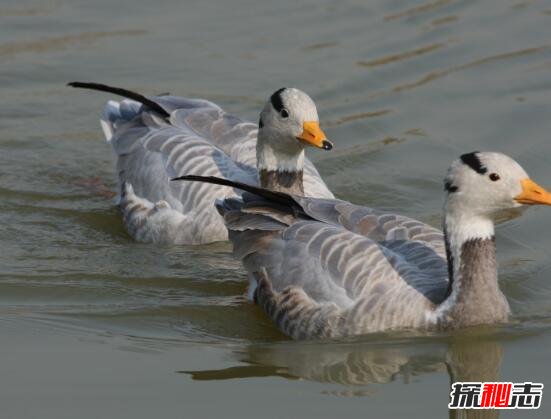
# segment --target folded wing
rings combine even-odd
[[[425,314],[444,299],[448,287],[447,272],[442,235],[438,230],[419,222],[400,216],[378,213],[371,209],[336,200],[327,200],[284,195],[275,199],[259,188],[249,188],[243,199],[231,199],[218,203],[218,209],[223,215],[233,243],[235,256],[242,260],[251,277],[253,289],[251,294],[283,331],[293,337],[336,336],[364,333],[401,327],[422,327],[425,321]]]
[[[222,221],[213,206],[215,199],[235,196],[241,192],[230,188],[198,183],[170,183],[168,179],[185,174],[199,174],[205,176],[216,176],[252,184],[258,184],[256,157],[257,126],[227,113],[213,103],[205,100],[166,96],[158,96],[150,99],[165,111],[165,116],[156,110],[127,99],[120,102],[109,101],[101,121],[107,139],[112,145],[117,157],[117,171],[121,197],[119,201],[128,230],[134,238],[145,241],[194,244],[227,239],[227,232]],[[311,162],[306,159],[304,182],[306,195],[333,197]]]

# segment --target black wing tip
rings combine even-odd
[[[186,175],[174,178],[170,181],[197,181],[231,187],[239,189],[261,197],[273,202],[294,207],[300,206],[292,195],[282,192],[251,185],[240,182],[233,181],[213,176]]]
[[[172,181],[178,181],[182,180],[187,181],[185,180],[192,181],[207,181],[218,180],[223,181],[223,179],[218,178],[214,177],[210,177],[197,175],[186,175],[178,177],[169,179]]]
[[[107,87],[109,86],[98,84],[100,83],[72,81],[74,82],[69,82],[65,85],[67,86],[77,88],[92,88],[100,86],[104,86]]]
[[[84,88],[99,91],[115,94],[141,103],[145,106],[158,113],[163,117],[168,119],[171,114],[158,103],[138,93],[126,89],[93,82],[81,82],[75,81],[67,83],[67,86],[78,88]]]

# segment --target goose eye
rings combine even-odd
[[[500,176],[496,173],[491,173],[489,176],[490,180],[495,181],[493,182],[500,180]]]
[[[285,119],[289,118],[289,111],[287,109],[283,108],[284,109],[281,109],[280,113],[281,117]]]

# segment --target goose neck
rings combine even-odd
[[[449,280],[448,291],[445,299],[436,309],[438,321],[444,325],[456,327],[505,321],[509,311],[507,301],[499,288],[498,284],[494,229],[493,221],[489,218],[448,212],[445,217],[444,228],[448,266]]]
[[[292,150],[284,150],[276,149],[267,144],[263,144],[259,139],[257,146],[257,165],[259,176],[260,186],[266,188],[300,195],[304,195],[303,182],[304,150],[298,146]]]

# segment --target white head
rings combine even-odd
[[[315,103],[307,94],[295,88],[282,88],[273,93],[260,114],[257,149],[259,169],[287,171],[301,170],[303,165],[304,153],[305,146],[311,146],[328,150],[332,150],[332,143],[326,139],[325,135],[319,126],[319,120]]]
[[[445,188],[448,194],[446,204],[447,212],[453,214],[488,218],[493,220],[502,211],[526,205],[542,204],[551,205],[551,194],[531,180],[523,168],[515,161],[502,153],[492,152],[474,152],[463,155],[452,164],[445,179]]]

